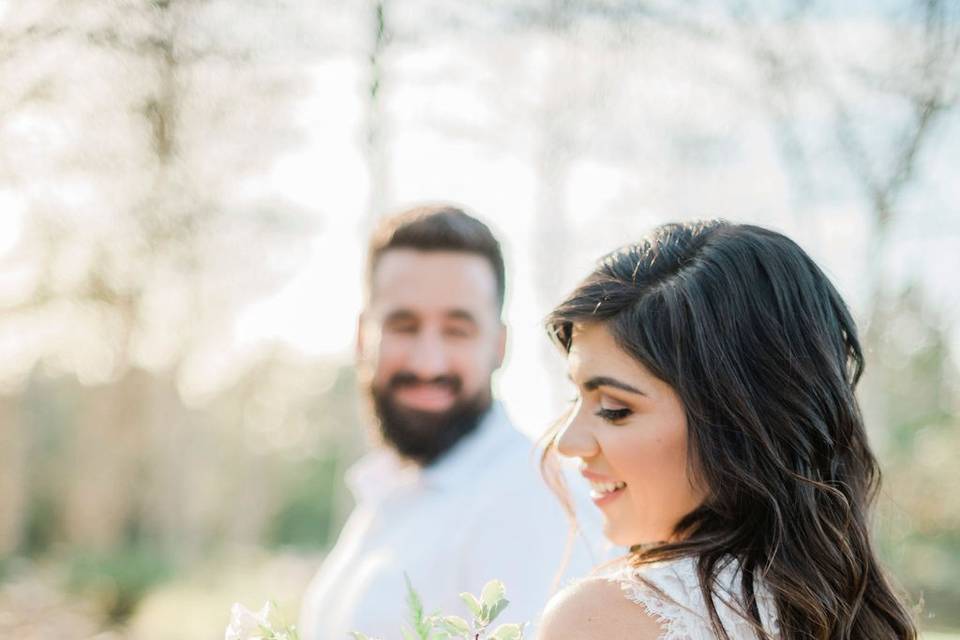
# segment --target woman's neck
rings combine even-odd
[[[631,545],[629,549],[631,554],[641,554],[667,543],[664,541],[656,541],[658,542],[653,542]]]

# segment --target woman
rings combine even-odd
[[[579,392],[569,418],[551,441],[560,454],[579,458],[610,541],[631,548],[626,558],[561,592],[552,600],[541,622],[540,640],[595,639],[613,640],[804,639],[893,640],[917,637],[911,618],[884,576],[873,551],[868,530],[868,509],[878,488],[879,470],[868,445],[854,389],[863,369],[863,355],[849,311],[834,287],[806,253],[785,236],[760,227],[716,222],[662,225],[647,239],[612,253],[548,318],[549,330],[567,355],[570,375]]]

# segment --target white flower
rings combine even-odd
[[[225,631],[225,640],[266,640],[273,636],[274,632],[270,625],[270,618],[272,611],[272,603],[266,603],[259,612],[254,613],[239,603],[235,603],[231,609],[230,622]]]

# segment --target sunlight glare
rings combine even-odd
[[[22,233],[23,221],[26,205],[22,197],[8,190],[2,190],[0,194],[0,257],[9,252],[19,243]],[[3,5],[0,5],[0,15],[2,15]]]
[[[310,259],[301,271],[296,275],[275,295],[255,303],[242,312],[235,325],[234,340],[240,346],[248,346],[262,340],[275,340],[292,346],[310,355],[340,355],[350,351],[362,298],[361,292],[362,252],[357,239],[348,233],[326,233],[313,242]]]

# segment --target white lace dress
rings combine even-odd
[[[664,630],[659,640],[716,640],[709,614],[698,580],[695,561],[692,557],[676,560],[645,565],[641,567],[621,566],[604,575],[607,579],[619,584],[627,598],[645,608],[648,613],[660,622]],[[720,619],[731,640],[756,640],[757,634],[747,616],[742,598],[739,565],[731,560],[718,574],[713,599]],[[775,603],[770,593],[757,582],[756,587],[758,608],[764,629],[773,640],[780,638]]]

